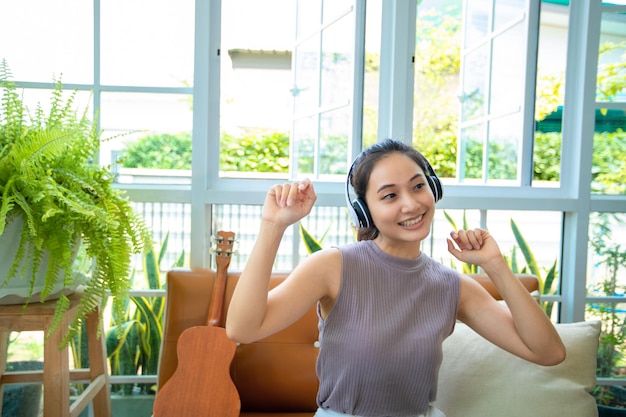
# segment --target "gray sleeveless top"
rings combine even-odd
[[[426,412],[436,395],[438,373],[442,358],[442,342],[454,329],[460,289],[459,272],[442,265],[422,253],[417,259],[402,259],[386,254],[372,241],[362,241],[339,247],[342,254],[342,270],[340,290],[335,304],[325,321],[320,316],[319,325],[321,347],[317,363],[317,371],[320,381],[317,402],[319,407],[347,414],[382,417],[403,417]]]

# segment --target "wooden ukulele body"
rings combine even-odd
[[[224,327],[196,326],[186,330],[181,334],[177,343],[178,366],[175,372],[159,392],[155,400],[154,417],[174,417],[195,416],[220,417],[239,416],[240,408],[239,395],[230,375],[230,366],[236,350],[236,344],[227,338]]]
[[[216,255],[217,273],[210,304],[207,325],[191,327],[182,332],[177,342],[178,366],[168,381],[158,390],[153,410],[154,417],[183,417],[190,416],[213,417],[238,417],[240,413],[240,400],[239,395],[230,375],[230,367],[236,351],[236,343],[227,338],[225,329],[221,326],[227,270],[233,250],[234,232],[218,232]]]

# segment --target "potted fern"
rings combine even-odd
[[[114,308],[122,309],[121,301],[127,294],[130,284],[131,257],[152,244],[149,231],[122,191],[113,187],[114,178],[110,170],[98,164],[100,133],[95,123],[89,119],[87,109],[81,112],[74,109],[76,90],[66,98],[60,81],[56,79],[50,99],[50,110],[45,112],[40,105],[32,111],[25,105],[13,81],[7,63],[3,59],[0,69],[0,248],[13,248],[13,258],[0,263],[8,268],[0,277],[0,292],[15,282],[22,285],[22,303],[58,298],[53,329],[58,324],[68,305],[68,300],[63,288],[82,285],[82,294],[77,313],[63,342],[65,347],[88,314],[104,302],[108,291],[113,295]],[[87,274],[78,274],[73,266],[78,250],[90,264]],[[11,252],[3,249],[0,253]]]

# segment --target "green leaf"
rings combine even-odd
[[[519,247],[525,259],[531,274],[536,275],[540,280],[541,289],[543,287],[543,283],[541,281],[541,273],[534,255],[525,239],[522,235],[517,225],[512,218],[510,222],[514,236]]]
[[[449,213],[445,210],[444,211],[444,215],[447,220],[451,225],[454,231],[457,231],[458,229],[454,220]]]
[[[300,233],[306,248],[309,254],[311,254],[322,249],[321,243],[310,234],[305,228],[301,222],[299,226]]]

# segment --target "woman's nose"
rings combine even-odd
[[[401,201],[402,206],[402,210],[406,212],[410,212],[413,211],[420,206],[420,203],[416,197],[412,195],[407,193],[402,196]]]

